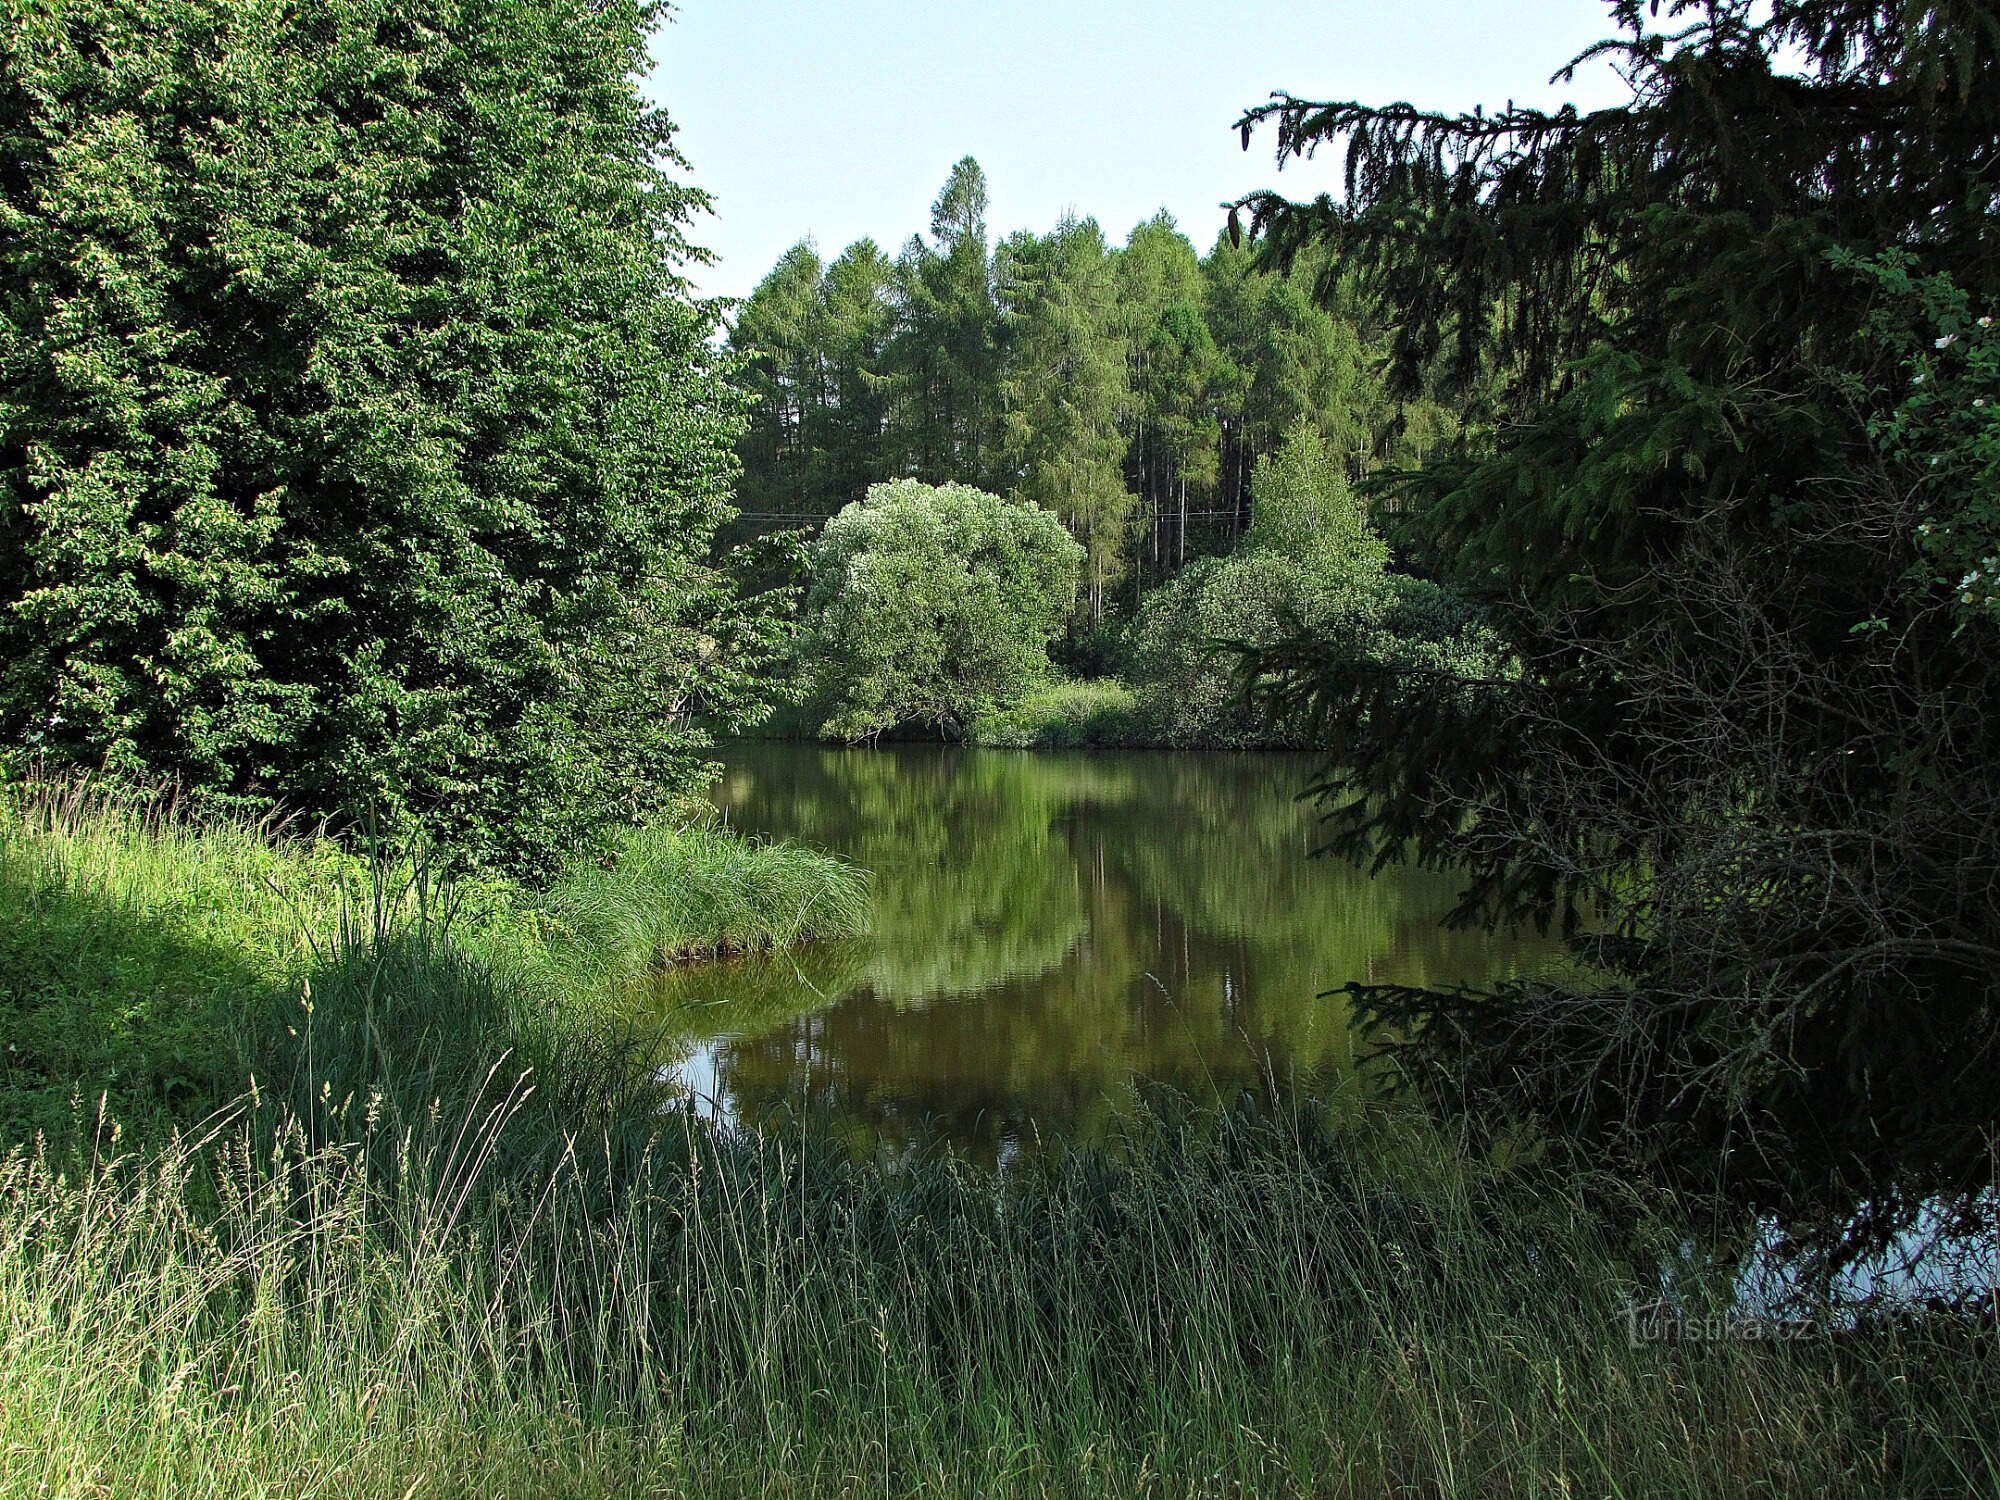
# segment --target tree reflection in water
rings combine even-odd
[[[1141,753],[1055,755],[905,746],[871,750],[752,744],[736,746],[714,795],[738,826],[831,849],[874,872],[875,930],[864,940],[662,972],[646,999],[692,1053],[685,1072],[728,1116],[755,1117],[778,1105],[807,1104],[867,1149],[941,1136],[987,1160],[1041,1139],[1089,1137],[1142,1090],[1160,1086],[1201,1100],[1270,1085],[1332,1089],[1353,1064],[1345,1001],[1322,993],[1353,978],[1435,984],[1489,980],[1558,960],[1555,945],[1441,928],[1455,889],[1449,874],[1395,867],[1381,875],[1310,857],[1312,812],[1294,799],[1311,763],[1298,756]]]

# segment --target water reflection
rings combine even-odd
[[[875,929],[866,940],[662,973],[648,999],[689,1048],[680,1077],[727,1116],[753,1115],[776,1102],[808,1098],[864,1144],[944,1136],[990,1160],[1026,1139],[1088,1135],[1151,1081],[1197,1096],[1229,1096],[1273,1078],[1329,1087],[1352,1063],[1345,1007],[1320,993],[1351,978],[1449,984],[1489,979],[1552,959],[1548,945],[1442,930],[1454,883],[1438,873],[1396,869],[1380,877],[1328,860],[1310,860],[1312,813],[1294,800],[1310,762],[1291,756],[1139,754],[1046,755],[920,747],[849,751],[790,745],[735,746],[714,796],[738,826],[832,849],[875,872]]]

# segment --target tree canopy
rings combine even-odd
[[[1427,443],[1441,412],[1431,399],[1390,400],[1379,377],[1382,329],[1362,326],[1355,298],[1322,309],[1304,291],[1317,263],[1294,285],[1223,239],[1204,256],[1164,212],[1134,227],[1122,247],[1111,244],[1096,220],[1071,217],[1045,233],[988,234],[986,176],[968,158],[955,165],[934,206],[928,233],[913,236],[893,261],[864,240],[827,265],[809,242],[787,252],[743,305],[729,336],[754,408],[741,448],[745,523],[763,529],[818,524],[879,480],[901,475],[1033,497],[1058,510],[1087,550],[1091,612],[1134,606],[1142,586],[1172,576],[1193,557],[1228,550],[1247,523],[1254,467],[1301,421],[1316,426],[1352,475],[1408,449],[1407,427]]]
[[[959,733],[978,713],[1018,696],[1048,674],[1047,644],[1060,631],[1074,600],[1083,553],[1056,518],[1045,510],[961,485],[934,486],[907,479],[878,485],[828,522],[814,549],[802,647],[818,700],[813,708],[824,734],[862,740],[905,726]]]
[[[749,684],[730,663],[760,635],[705,559],[709,536],[727,512],[741,399],[716,370],[709,311],[688,294],[686,225],[706,200],[682,180],[671,121],[637,91],[657,4],[560,0],[513,6],[378,0],[77,0],[9,9],[0,62],[0,734],[46,758],[327,811],[421,823],[474,857],[543,870],[611,818],[640,814],[686,782],[701,744],[695,713],[739,714]]]

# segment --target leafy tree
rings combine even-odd
[[[1256,470],[1252,523],[1234,554],[1200,559],[1148,597],[1132,629],[1131,669],[1140,686],[1141,713],[1153,734],[1173,745],[1309,745],[1309,717],[1291,706],[1276,714],[1259,712],[1240,668],[1242,652],[1273,647],[1297,632],[1360,637],[1406,662],[1484,664],[1484,648],[1467,611],[1455,607],[1431,584],[1387,572],[1387,549],[1370,524],[1366,508],[1315,428],[1303,423]]]
[[[709,313],[687,295],[685,226],[704,198],[678,180],[671,122],[637,93],[654,5],[557,0],[510,6],[377,0],[79,0],[63,6],[9,5],[0,56],[0,724],[8,738],[60,760],[321,809],[416,819],[470,855],[543,870],[610,818],[638,814],[687,782],[701,745],[696,710],[735,716],[746,703],[729,651],[757,633],[702,555],[726,507],[739,404],[713,369]]]
[[[1002,262],[1009,356],[1004,386],[1008,454],[1017,494],[1061,517],[1084,547],[1088,605],[1093,622],[1102,619],[1105,590],[1121,576],[1135,506],[1122,474],[1123,439],[1118,424],[1127,393],[1124,347],[1117,333],[1114,271],[1096,221],[1066,219],[1045,239],[1022,233],[1008,240]]]
[[[1308,712],[1347,770],[1322,781],[1343,848],[1470,862],[1463,920],[1598,923],[1595,979],[1522,982],[1483,998],[1399,990],[1371,996],[1461,1099],[1538,1112],[1646,1167],[1728,1189],[1838,1253],[1878,1243],[1938,1195],[1969,1212],[1988,1181],[2000,1051],[1999,662],[1963,575],[1982,547],[1950,551],[1988,516],[1969,332],[1999,296],[2000,31],[1989,6],[1917,8],[1858,0],[1638,4],[1612,5],[1633,98],[1615,109],[1458,116],[1278,97],[1242,124],[1276,123],[1281,156],[1345,147],[1346,200],[1250,199],[1251,224],[1278,257],[1331,242],[1396,310],[1396,380],[1407,393],[1440,368],[1461,388],[1498,391],[1499,405],[1393,483],[1411,547],[1487,607],[1518,658],[1519,672],[1417,695],[1359,641],[1299,639],[1262,657],[1280,709]],[[1913,338],[1910,286],[1935,292],[1933,337]],[[1918,377],[1950,373],[1943,405],[1911,401]]]
[[[1054,516],[1031,505],[959,485],[933,486],[907,479],[879,485],[830,520],[815,548],[803,647],[823,733],[846,739],[870,738],[901,726],[924,726],[956,734],[979,712],[1018,695],[1048,673],[1047,646],[1072,608],[1082,552]]]

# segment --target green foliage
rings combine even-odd
[[[1899,404],[1874,419],[1874,436],[1887,455],[1917,475],[1924,518],[1917,524],[1917,549],[1924,563],[1938,571],[1927,582],[1954,592],[1963,615],[1989,626],[2000,624],[2000,336],[1993,313],[1977,310],[1967,292],[1945,275],[1913,276],[1909,255],[1892,251],[1872,260],[1841,259],[1882,289],[1872,326],[1878,340],[1901,358],[1905,379]],[[1858,628],[1888,628],[1885,620],[1856,623]]]
[[[966,737],[974,744],[1000,748],[1071,749],[1146,744],[1148,732],[1139,713],[1137,691],[1121,681],[1101,680],[1052,682],[1032,689],[972,719]]]
[[[1984,587],[1994,556],[1991,310],[2000,302],[2000,210],[1989,165],[2000,139],[2000,38],[1990,6],[1916,7],[1874,0],[1616,2],[1614,53],[1634,83],[1630,101],[1608,110],[1457,115],[1282,97],[1241,122],[1276,124],[1280,159],[1324,149],[1345,154],[1345,200],[1248,200],[1273,255],[1328,253],[1361,270],[1397,320],[1395,386],[1413,392],[1436,374],[1486,398],[1466,427],[1388,485],[1418,561],[1483,606],[1519,669],[1417,693],[1343,642],[1291,641],[1260,662],[1278,708],[1305,714],[1343,767],[1322,780],[1336,846],[1355,855],[1467,863],[1463,921],[1599,924],[1598,974],[1576,984],[1519,984],[1491,996],[1382,992],[1380,1015],[1412,1047],[1412,1074],[1487,1115],[1525,1109],[1574,1130],[1643,1169],[1710,1185],[1790,1222],[1833,1257],[1878,1245],[1940,1202],[1983,1233],[2000,1060],[2000,907],[1986,897],[2000,877],[2000,674]]]
[[[1387,572],[1387,549],[1368,520],[1366,509],[1315,429],[1303,424],[1257,468],[1250,526],[1233,555],[1199,560],[1149,596],[1131,630],[1130,671],[1139,686],[1143,722],[1159,743],[1189,746],[1312,745],[1307,716],[1258,706],[1244,656],[1293,638],[1344,635],[1371,652],[1428,652],[1481,671],[1487,656],[1468,616],[1427,582]]]
[[[1366,500],[1353,489],[1329,445],[1312,425],[1296,425],[1279,448],[1260,461],[1254,480],[1250,524],[1243,538],[1242,550],[1294,557],[1322,569],[1366,579],[1383,572],[1389,552],[1371,524]]]
[[[900,726],[926,726],[955,735],[980,713],[1038,684],[1048,674],[1047,643],[1060,630],[1074,597],[1082,552],[1049,512],[960,485],[933,486],[904,479],[876,487],[829,522],[815,549],[803,648],[824,734],[850,739],[870,738]]]
[[[656,7],[648,3],[268,0],[79,0],[54,7],[10,1],[0,36],[0,724],[5,735],[53,759],[420,825],[470,858],[543,875],[611,818],[646,811],[686,784],[703,743],[694,715],[740,716],[749,682],[725,658],[768,645],[769,627],[736,611],[726,579],[705,564],[708,537],[726,511],[740,401],[715,370],[709,313],[686,293],[684,225],[705,200],[674,177],[673,125],[636,88]]]
[[[234,1093],[297,1026],[301,988],[309,1002],[329,956],[363,939],[387,941],[432,923],[503,976],[524,1004],[589,1017],[656,963],[695,954],[791,945],[856,931],[867,921],[864,877],[836,858],[786,844],[754,843],[709,825],[632,830],[607,861],[583,861],[538,897],[506,881],[440,880],[421,860],[370,861],[270,819],[190,818],[175,803],[81,784],[13,783],[0,788],[0,1141],[87,1138],[101,1107],[124,1127],[155,1136],[169,1123],[191,1124]]]
[[[1125,486],[1120,462],[1126,445],[1118,421],[1128,395],[1124,351],[1116,326],[1114,268],[1095,220],[1065,220],[1045,239],[1018,233],[1004,244],[1000,272],[1009,354],[1002,394],[1006,415],[1006,450],[1015,493],[1060,517],[1084,548],[1085,582],[1092,621],[1102,618],[1105,591],[1121,577],[1134,511],[1134,497]]]
[[[969,158],[957,164],[934,206],[929,237],[914,237],[893,265],[867,240],[823,268],[810,244],[789,250],[746,302],[730,334],[742,386],[758,402],[741,447],[746,529],[818,523],[878,480],[899,475],[1028,495],[1062,515],[1088,553],[1094,628],[1125,597],[1112,587],[1128,577],[1137,591],[1240,535],[1255,465],[1301,423],[1315,427],[1352,478],[1379,462],[1420,456],[1456,430],[1457,412],[1424,394],[1392,402],[1376,370],[1387,331],[1370,315],[1337,260],[1312,256],[1290,282],[1224,238],[1205,259],[1164,211],[1134,228],[1122,249],[1109,249],[1092,220],[1067,220],[1048,235],[1012,233],[988,254],[985,176]],[[1339,290],[1334,311],[1315,307],[1305,288],[1323,282]]]

